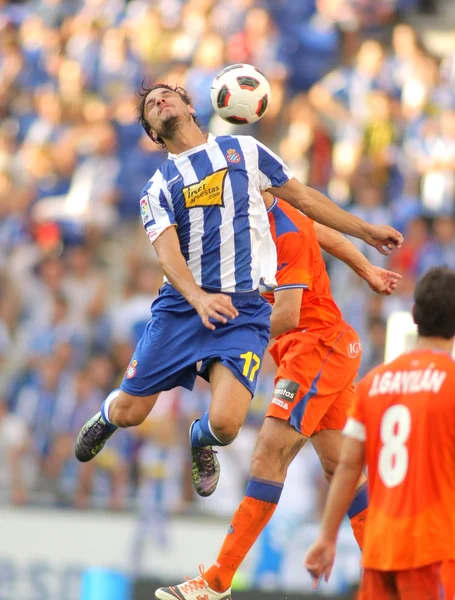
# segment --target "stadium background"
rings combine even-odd
[[[272,388],[274,366],[266,359],[248,421],[235,445],[221,451],[222,475],[216,496],[202,500],[192,494],[186,432],[189,423],[208,403],[207,389],[200,383],[193,395],[179,389],[163,395],[151,419],[135,431],[120,431],[97,460],[82,467],[72,459],[75,433],[122,377],[162,278],[138,217],[138,198],[143,186],[164,157],[144,135],[136,121],[137,89],[143,79],[181,84],[189,90],[201,121],[214,132],[251,133],[280,154],[299,179],[329,194],[336,202],[373,223],[391,223],[405,234],[406,246],[387,263],[404,275],[394,298],[377,297],[343,265],[328,260],[334,294],[347,320],[359,331],[363,345],[362,374],[384,358],[386,321],[393,312],[409,310],[414,281],[429,265],[445,263],[455,268],[455,6],[430,0],[97,0],[35,0],[19,3],[0,0],[0,518],[0,600],[80,600],[81,575],[87,567],[100,565],[172,583],[196,572],[198,562],[212,562],[231,514],[243,494],[254,439]],[[278,512],[243,568],[237,585],[285,592],[309,590],[309,579],[300,566],[306,544],[312,540],[326,490],[314,453],[308,447],[293,465]],[[213,116],[209,98],[210,82],[223,65],[238,62],[252,63],[264,72],[272,84],[273,102],[265,118],[252,128],[234,128]],[[332,584],[320,590],[326,595],[346,592],[358,577],[358,552],[347,527]],[[359,245],[375,264],[387,264],[375,251]]]

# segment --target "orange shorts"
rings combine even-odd
[[[415,569],[399,571],[382,571],[370,569],[365,569],[363,575],[358,600],[441,600],[445,597],[442,586],[441,571],[441,563],[436,563]]]
[[[274,397],[265,415],[289,421],[296,430],[308,437],[324,429],[340,430],[344,428],[348,411],[354,399],[354,383],[360,363],[361,347],[357,333],[346,322],[323,332],[298,332],[286,335],[275,342],[269,350],[278,367],[275,382]]]

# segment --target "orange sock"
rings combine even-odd
[[[240,565],[260,534],[267,524],[275,511],[283,486],[280,484],[252,478],[247,488],[247,494],[242,501],[233,517],[232,521],[216,562],[204,573],[204,578],[214,591],[223,592],[230,587],[235,574]]]
[[[367,508],[362,511],[354,516],[350,518],[350,521],[354,536],[361,550],[363,549],[364,534],[365,522],[368,508]]]

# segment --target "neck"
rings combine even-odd
[[[453,350],[454,344],[454,338],[447,339],[440,337],[423,337],[419,336],[415,345],[415,349],[420,350],[433,350],[445,352],[451,355]]]
[[[207,137],[195,123],[192,121],[188,126],[179,128],[170,139],[163,138],[167,149],[171,153],[177,155],[181,153],[192,149],[207,142]]]

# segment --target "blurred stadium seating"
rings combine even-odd
[[[186,440],[188,423],[208,405],[207,389],[200,383],[192,396],[182,389],[164,394],[151,418],[139,430],[119,432],[97,460],[82,467],[73,461],[73,441],[80,426],[99,406],[104,396],[120,381],[160,284],[161,274],[137,214],[141,189],[165,157],[142,132],[136,120],[137,90],[144,78],[186,86],[204,125],[215,133],[251,133],[280,154],[299,179],[329,194],[332,199],[370,222],[389,222],[405,233],[406,246],[388,260],[362,244],[358,245],[375,264],[388,264],[404,276],[394,298],[375,297],[346,267],[327,258],[335,296],[347,320],[359,331],[363,345],[362,374],[384,359],[386,322],[394,311],[409,311],[414,280],[431,264],[455,265],[455,7],[426,0],[103,0],[0,0],[0,500],[13,523],[39,509],[40,519],[62,518],[64,532],[71,516],[88,528],[95,510],[112,520],[130,518],[131,552],[123,567],[137,566],[137,573],[158,576],[152,560],[147,561],[147,543],[172,550],[179,524],[184,523],[192,537],[201,518],[222,530],[243,492],[252,445],[272,388],[274,366],[266,361],[247,425],[235,445],[222,453],[223,473],[217,498],[203,501],[192,496]],[[245,570],[250,585],[302,590],[303,574],[289,575],[299,569],[303,545],[290,544],[294,527],[316,522],[326,489],[311,449],[302,454],[287,485],[288,517],[278,514]],[[256,64],[270,80],[274,102],[263,120],[251,127],[235,128],[213,115],[209,99],[210,82],[220,68],[235,61]],[[79,600],[66,581],[82,547],[65,563],[20,552],[20,543],[27,544],[25,529],[19,545],[0,535],[0,600],[28,600],[31,596],[13,581],[32,581],[31,589],[43,589],[40,599]],[[344,592],[359,574],[356,545],[347,541],[344,556],[350,576],[326,589],[326,593]],[[261,562],[261,547],[276,558],[265,567]],[[177,562],[172,573],[178,578],[186,574]],[[35,529],[33,536],[46,535],[46,527]]]

